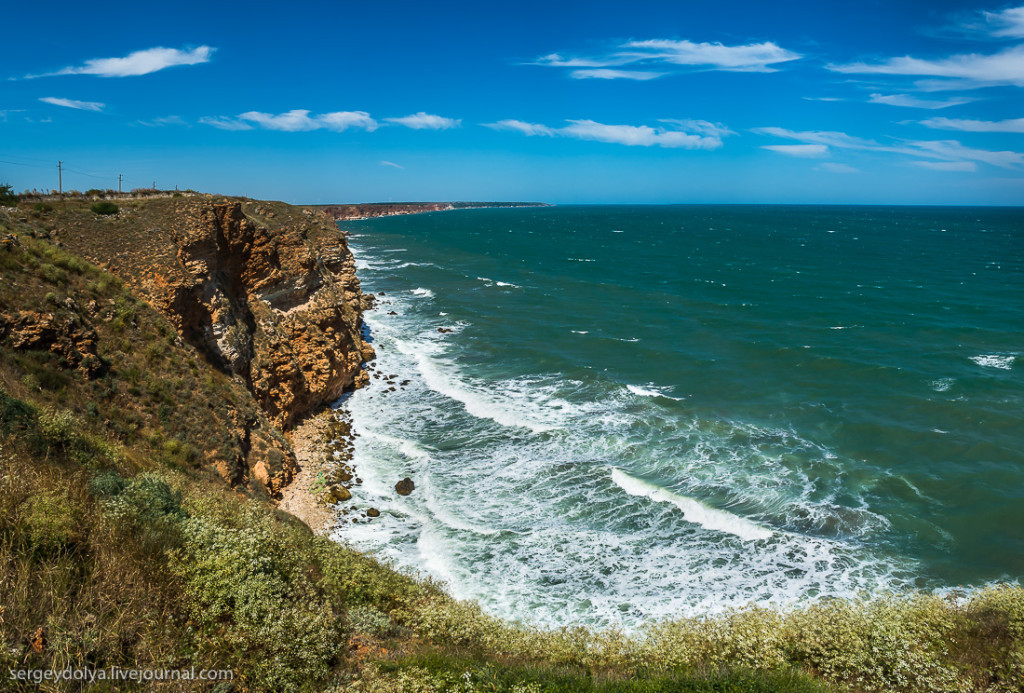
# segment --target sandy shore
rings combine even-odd
[[[325,534],[333,527],[337,518],[332,506],[323,501],[325,486],[323,481],[332,465],[328,446],[331,423],[336,420],[334,411],[327,408],[308,417],[291,431],[292,444],[300,470],[289,485],[283,489],[279,508],[299,518],[317,534]]]

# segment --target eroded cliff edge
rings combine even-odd
[[[251,476],[275,495],[291,480],[296,468],[294,453],[267,428],[288,429],[308,412],[339,397],[344,391],[364,385],[369,378],[360,366],[375,355],[362,336],[362,311],[373,299],[362,294],[345,236],[326,214],[279,203],[245,199],[159,199],[123,209],[112,219],[69,218],[51,233],[53,238],[123,279],[134,292],[166,316],[182,338],[214,366],[243,380],[267,420],[250,417],[237,421],[242,460],[217,467],[233,484]],[[188,406],[188,393],[181,393],[183,406]]]

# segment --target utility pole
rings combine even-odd
[[[119,174],[118,179],[118,193],[120,194],[122,191],[122,182],[123,174]]]
[[[58,166],[57,164],[59,179],[59,194],[62,194],[62,161],[58,161]]]

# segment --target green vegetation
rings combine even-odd
[[[752,607],[711,618],[657,622],[634,634],[576,628],[547,630],[488,617],[476,604],[454,601],[435,584],[406,575],[320,536],[272,505],[258,489],[237,481],[241,438],[233,421],[261,416],[243,383],[224,375],[179,341],[171,325],[106,272],[47,241],[42,232],[0,212],[0,225],[19,233],[17,242],[0,247],[0,545],[0,669],[88,667],[232,669],[234,681],[138,684],[137,690],[370,693],[592,693],[897,691],[907,693],[978,691],[1001,693],[1024,690],[1024,587],[992,587],[958,601],[927,595],[907,595],[864,602],[829,601],[787,612]],[[89,376],[49,348],[14,349],[10,338],[16,314],[46,315],[95,330],[96,352],[106,368]],[[87,201],[57,202],[52,213],[71,225],[89,222]],[[51,691],[81,691],[78,682],[51,684]],[[4,681],[5,690],[38,690],[33,684]],[[97,237],[97,244],[124,242],[132,229],[114,240]],[[85,228],[91,233],[108,223],[105,219]]]
[[[90,208],[93,213],[100,215],[110,215],[118,213],[118,207],[115,203],[108,201],[103,201],[92,204]]]
[[[9,184],[2,184],[0,187],[0,205],[16,205],[18,202],[18,198],[17,194],[13,192],[13,187]]]

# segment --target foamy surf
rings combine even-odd
[[[989,354],[984,354],[970,357],[970,360],[980,366],[985,367],[1006,370],[1012,369],[1016,357],[1013,355]]]
[[[681,401],[682,398],[673,397],[667,394],[662,390],[653,385],[649,385],[645,387],[629,384],[627,384],[625,388],[635,395],[643,397],[649,397],[653,398],[664,397],[664,398],[676,401]]]
[[[688,522],[697,524],[707,529],[732,534],[746,541],[754,541],[771,538],[773,532],[751,521],[722,510],[712,508],[694,499],[675,493],[664,488],[630,475],[618,468],[612,468],[611,480],[630,495],[646,497],[656,502],[670,503],[680,509]]]

